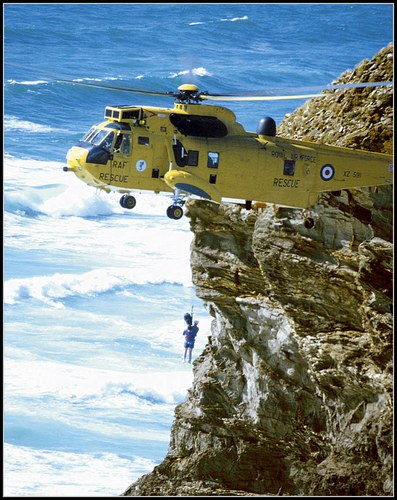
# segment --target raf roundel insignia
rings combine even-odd
[[[325,181],[329,181],[330,180],[334,177],[335,171],[334,167],[332,165],[328,164],[327,164],[322,167],[321,166],[320,174],[321,178]]]

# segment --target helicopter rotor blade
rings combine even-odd
[[[325,97],[331,94],[322,93],[323,91],[356,88],[367,88],[383,86],[390,86],[394,83],[389,81],[390,82],[366,82],[358,83],[336,84],[319,87],[312,87],[289,89],[269,90],[237,93],[229,94],[213,94],[203,93],[198,97],[203,100],[226,101],[267,101],[278,100],[301,99],[305,99],[315,97]],[[290,92],[291,90],[304,92],[317,91],[317,93],[309,93],[293,95],[273,95],[277,92]]]
[[[224,95],[226,96],[217,95],[219,96],[208,95],[204,95],[200,95],[200,99],[204,100],[223,101],[269,101],[278,100],[301,99],[305,99],[314,97],[327,96],[327,94],[313,94],[299,95],[277,96],[230,96]]]
[[[57,78],[55,79],[49,78],[49,80],[64,83],[72,84],[81,86],[85,86],[99,88],[107,90],[126,92],[133,93],[151,95],[160,96],[164,96],[173,97],[175,93],[173,92],[164,92],[144,90],[140,89],[136,89],[120,87],[84,82],[72,80],[59,79]]]
[[[152,91],[140,89],[125,88],[121,87],[117,87],[106,85],[84,82],[78,79],[73,80],[67,79],[62,75],[57,75],[53,73],[52,76],[48,76],[47,72],[39,68],[35,67],[30,67],[28,68],[22,65],[17,64],[6,61],[5,64],[13,67],[32,70],[39,73],[45,74],[45,80],[52,82],[57,82],[97,88],[101,88],[107,90],[118,91],[151,95],[160,96],[164,96],[173,97],[174,92],[166,92]]]
[[[218,94],[198,93],[195,97],[196,102],[204,100],[221,101],[273,101],[282,100],[305,99],[316,97],[326,97],[331,95],[323,92],[326,91],[355,88],[363,88],[385,86],[393,85],[393,82],[364,82],[360,83],[337,84],[320,87],[309,87],[298,89],[284,89],[284,92],[295,90],[308,91],[313,90],[318,93],[311,93],[291,95],[274,95],[278,90],[272,90],[245,92],[230,94]],[[52,80],[64,83],[100,88],[107,90],[149,95],[173,97],[177,99],[181,97],[180,93],[170,91],[166,92],[162,92],[111,86],[99,84],[57,78]]]
[[[316,97],[326,97],[333,94],[325,93],[323,91],[333,91],[342,89],[365,88],[371,87],[390,86],[394,85],[392,81],[380,82],[367,82],[351,83],[331,84],[323,86],[301,87],[278,89],[271,89],[243,92],[216,94],[211,94],[207,92],[196,92],[185,94],[182,92],[169,91],[165,92],[113,86],[68,79],[54,75],[53,77],[46,77],[46,80],[107,90],[140,94],[171,97],[188,101],[190,99],[196,102],[205,100],[218,101],[270,101],[300,99],[306,99]],[[8,65],[16,67],[24,67],[14,63],[7,62]],[[44,71],[37,68],[32,68],[39,72],[44,73]]]

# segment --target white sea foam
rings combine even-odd
[[[7,187],[16,190],[26,185],[30,187],[41,186],[58,182],[58,183],[67,177],[62,176],[62,168],[66,162],[64,163],[53,161],[38,160],[26,158],[19,158],[6,153],[4,156],[4,181]]]
[[[4,180],[6,189],[5,204],[7,210],[7,202],[20,209],[29,208],[55,217],[64,216],[73,216],[87,217],[101,215],[122,214],[127,212],[119,206],[120,195],[116,192],[106,193],[85,184],[70,172],[63,172],[64,163],[59,162],[17,158],[6,154],[4,158]],[[165,215],[166,209],[171,203],[170,194],[161,194],[157,195],[149,192],[136,192],[137,204],[132,213],[155,215]],[[31,188],[42,188],[35,191]]]
[[[89,81],[98,82],[104,81],[102,79],[98,78],[77,78],[72,80],[72,81],[77,82],[85,82]]]
[[[132,285],[156,283],[174,283],[191,287],[191,275],[189,259],[189,247],[192,237],[187,218],[172,222],[165,214],[170,201],[168,197],[145,193],[137,195],[137,208],[127,213],[118,203],[119,195],[96,190],[84,184],[73,175],[62,173],[60,162],[49,162],[16,158],[7,156],[5,160],[5,188],[4,241],[7,249],[18,249],[24,252],[33,251],[41,252],[43,248],[51,249],[53,260],[57,254],[66,265],[80,266],[82,273],[57,273],[48,275],[45,262],[36,264],[34,277],[11,279],[4,283],[4,300],[7,305],[19,304],[33,299],[56,308],[63,308],[65,299],[69,297],[90,297],[109,292],[127,291]],[[40,216],[26,217],[32,213]]]
[[[25,446],[16,446],[5,442],[4,451],[4,495],[13,497],[26,496],[56,497],[119,496],[127,486],[144,474],[150,472],[156,464],[152,460],[137,456],[134,456],[130,459],[123,458],[113,453],[74,453],[32,448]]]
[[[12,305],[30,299],[34,299],[55,307],[64,307],[62,301],[68,297],[84,296],[88,297],[107,292],[118,288],[122,289],[132,285],[153,284],[169,283],[191,286],[190,276],[186,276],[184,266],[182,274],[177,267],[175,268],[170,266],[167,258],[160,261],[154,259],[143,267],[135,267],[127,268],[123,266],[116,268],[103,267],[79,274],[64,274],[58,273],[48,276],[36,276],[29,278],[20,278],[7,280],[4,284],[4,304]]]
[[[218,19],[220,20],[200,21],[190,22],[189,24],[190,26],[199,25],[210,24],[218,22],[229,22],[244,21],[248,20],[248,16],[244,16],[242,17],[224,18]]]
[[[43,133],[54,132],[57,130],[47,125],[40,124],[33,122],[19,119],[14,116],[8,116],[6,115],[3,122],[4,130],[8,132],[11,131],[21,131],[31,133]]]
[[[122,79],[123,78],[117,77],[112,76],[114,77],[106,76],[108,77],[98,78],[99,77],[93,78],[88,77],[80,78],[76,78],[71,81],[78,82],[87,82],[91,81],[96,82],[105,82],[110,80],[114,81]]]
[[[97,405],[104,407],[109,406],[108,397],[118,395],[128,390],[130,394],[149,400],[156,400],[160,403],[173,404],[181,402],[186,396],[186,391],[191,385],[193,379],[192,370],[179,370],[151,372],[152,371],[138,372],[132,365],[128,370],[124,366],[122,370],[101,368],[41,359],[22,359],[23,349],[12,352],[14,358],[4,357],[5,377],[4,384],[8,393],[12,398],[16,395],[30,397],[41,397],[51,394],[67,401],[95,398]],[[120,368],[116,364],[114,368]]]
[[[241,17],[227,18],[223,18],[219,20],[222,22],[230,22],[243,21],[248,20],[248,16],[244,15],[246,16]]]
[[[49,82],[45,80],[23,81],[9,80],[8,80],[7,83],[13,85],[29,85],[27,86],[35,85],[46,84]]]
[[[212,76],[212,75],[207,69],[203,67],[200,67],[191,69],[187,70],[183,70],[178,72],[173,72],[167,77],[170,78],[175,78],[179,76],[187,75],[198,76],[202,77],[203,76]]]

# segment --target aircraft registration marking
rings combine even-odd
[[[362,172],[358,171],[355,171],[345,170],[343,174],[343,177],[349,177],[358,178],[362,177]]]

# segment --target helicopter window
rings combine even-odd
[[[125,155],[129,155],[130,153],[130,138],[129,134],[123,134],[122,137],[121,145],[120,150],[121,150],[121,154]]]
[[[116,140],[114,147],[114,153],[117,153],[121,151],[121,146],[122,140],[123,138],[121,134],[118,134]]]
[[[293,176],[295,173],[295,161],[293,160],[284,160],[284,170],[283,174],[287,176]]]
[[[138,139],[138,144],[141,145],[149,146],[149,138],[147,137],[143,137],[139,136]]]
[[[219,164],[219,153],[213,152],[209,152],[208,155],[207,167],[210,168],[218,168]]]
[[[186,166],[187,157],[185,155],[185,149],[182,143],[178,140],[177,139],[175,143],[172,147],[174,152],[175,160],[178,166],[182,167]]]
[[[88,142],[88,139],[96,129],[94,128],[96,127],[91,127],[90,129],[81,139],[82,142]]]
[[[188,152],[187,165],[190,166],[198,166],[199,152],[194,150],[189,150]]]
[[[120,153],[124,155],[129,155],[130,153],[130,143],[131,143],[129,134],[123,134],[119,132],[116,139],[113,151],[115,152],[113,153]]]
[[[98,129],[94,129],[92,134],[89,135],[85,140],[85,142],[87,142],[98,145],[101,141],[106,136],[108,132],[103,130]]]
[[[85,139],[85,142],[96,144],[96,139],[99,135],[101,132],[100,130],[96,129],[94,129],[92,133]],[[103,138],[105,133],[102,130],[101,139]]]
[[[90,142],[91,142],[96,145],[101,146],[101,148],[107,151],[110,151],[113,141],[115,134],[114,132],[109,133],[105,130],[101,130]]]
[[[140,109],[135,109],[131,110],[123,111],[122,115],[122,119],[134,119],[138,120],[141,119],[142,114],[142,110]]]

